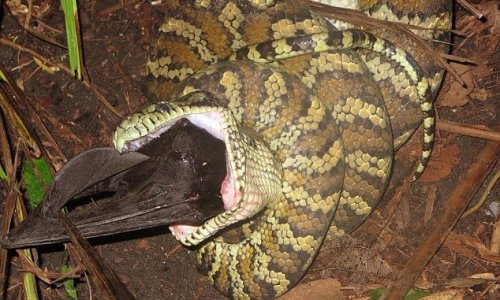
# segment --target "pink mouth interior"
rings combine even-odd
[[[224,141],[224,131],[222,127],[222,120],[218,112],[208,112],[206,113],[201,113],[184,116],[196,126],[205,130],[218,139]],[[228,210],[232,208],[236,205],[238,197],[238,191],[236,187],[234,175],[230,167],[229,161],[226,160],[227,174],[221,185],[220,191],[224,205],[224,209]],[[159,136],[164,132],[168,131],[172,124],[176,122],[179,119],[175,119],[167,125],[157,129],[150,135],[132,141],[127,145],[127,149],[132,151],[138,149],[151,140]],[[178,239],[180,239],[185,237],[196,230],[200,226],[195,226],[184,224],[172,224],[169,228],[173,235]]]
[[[226,162],[227,170],[227,174],[221,185],[221,189],[220,190],[222,198],[224,204],[224,208],[226,211],[230,209],[236,205],[238,196],[238,192],[236,188],[234,178],[230,168],[228,162]],[[196,230],[200,226],[195,226],[183,224],[173,224],[169,226],[169,228],[173,235],[178,239],[184,238]]]

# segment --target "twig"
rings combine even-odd
[[[50,30],[55,33],[60,35],[64,33],[64,31],[50,25],[49,25],[40,19],[35,17],[37,24]],[[65,47],[67,46],[61,45]]]
[[[106,299],[118,299],[122,300],[135,299],[128,289],[120,280],[116,274],[104,261],[102,257],[98,253],[90,244],[87,240],[83,238],[71,221],[65,214],[59,212],[59,220],[62,222],[71,241],[71,246],[74,251],[75,257],[81,261],[86,268],[92,274],[93,282],[99,287],[102,297]]]
[[[493,177],[484,191],[479,201],[472,207],[465,212],[464,213],[461,218],[464,218],[471,214],[481,207],[487,198],[491,190],[500,177],[500,169]]]
[[[32,7],[33,5],[32,0],[28,0],[28,12],[24,21],[23,27],[27,28],[30,22],[32,14]]]
[[[437,189],[436,185],[433,184],[429,189],[427,193],[425,210],[424,215],[424,224],[427,224],[431,218],[436,198],[436,193]]]
[[[440,119],[439,119],[437,123],[437,129],[449,132],[470,136],[487,140],[495,141],[496,142],[500,142],[500,132],[489,129],[483,129],[470,125],[457,123]]]
[[[0,232],[0,236],[5,236],[9,229],[14,211],[15,203],[11,200],[13,197],[14,189],[9,187],[14,183],[10,182],[6,198],[4,205],[3,213],[3,217]],[[11,178],[10,174],[11,175],[13,167],[12,163],[11,158],[10,148],[8,146],[7,135],[1,113],[0,115],[0,144],[2,155],[4,161],[5,169],[9,178]],[[5,287],[7,277],[7,273],[8,251],[2,247],[0,247],[0,295],[2,295],[6,292]]]
[[[29,272],[34,274],[38,278],[47,284],[51,285],[69,278],[79,278],[82,277],[76,273],[83,271],[79,267],[75,268],[69,273],[51,272],[43,270],[26,256],[21,249],[17,249],[17,253],[21,260],[21,266],[17,268],[21,272]]]
[[[26,31],[34,37],[40,40],[48,43],[62,49],[66,49],[67,51],[67,46],[63,45],[53,38],[45,35],[43,35],[32,29],[28,27],[23,29],[27,30]]]
[[[33,50],[22,46],[0,36],[0,43],[5,45],[16,49],[20,51],[28,53],[33,56],[38,58],[46,64],[57,67],[58,68],[69,74],[73,77],[73,74],[69,68],[61,64],[53,62],[44,57]],[[93,92],[97,99],[117,117],[121,120],[123,117],[96,88],[95,84],[88,81],[88,78],[84,77],[82,83]]]
[[[462,42],[455,47],[454,46],[454,51],[455,53],[463,47],[472,37],[476,35],[476,33],[474,32],[470,32],[470,33],[466,35]]]
[[[478,19],[482,19],[484,18],[484,14],[478,9],[472,5],[472,4],[465,0],[457,0],[460,5],[461,5],[470,12]]]
[[[142,0],[130,0],[126,1],[120,1],[120,3],[115,4],[105,8],[98,12],[99,17],[102,18],[107,17],[111,14],[118,10],[122,9],[127,6],[132,5],[134,5],[138,3],[143,2]]]
[[[446,203],[444,212],[436,222],[436,226],[432,226],[424,236],[426,236],[425,240],[421,242],[399,277],[398,281],[390,285],[381,298],[384,300],[390,300],[403,299],[409,289],[415,282],[438,249],[449,234],[470,202],[472,198],[479,188],[484,180],[495,164],[500,154],[499,144],[495,142],[489,141],[477,156],[474,162],[460,179],[455,190]]]
[[[183,247],[181,246],[183,245],[179,244],[175,246],[173,246],[175,247],[168,252],[164,254],[167,260],[169,260],[171,256],[177,252],[177,251]]]
[[[464,63],[468,63],[473,65],[477,65],[478,64],[474,61],[464,57],[452,55],[444,53],[439,53],[441,57],[442,57],[448,60],[458,62]]]

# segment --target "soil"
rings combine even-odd
[[[61,70],[51,75],[27,53],[0,42],[0,61],[19,85],[67,158],[88,149],[100,146],[111,146],[111,133],[121,119],[97,101],[96,92],[101,93],[122,116],[134,112],[149,103],[143,92],[146,70],[147,54],[156,29],[172,12],[168,3],[152,5],[144,1],[96,1],[79,1],[81,27],[86,70],[95,88],[91,89]],[[395,282],[398,274],[443,210],[443,205],[455,189],[458,181],[471,164],[486,142],[482,139],[441,131],[428,170],[420,181],[408,184],[414,165],[420,154],[421,132],[417,133],[397,154],[392,181],[382,202],[361,228],[350,237],[344,237],[325,243],[318,257],[299,286],[321,279],[335,278],[343,285],[342,294],[351,298],[360,297],[368,291]],[[91,240],[93,245],[138,299],[224,299],[197,270],[194,250],[180,246],[165,227]],[[487,20],[480,22],[457,4],[455,8],[456,28],[466,33],[466,37],[455,37],[453,54],[477,61],[477,66],[467,64],[459,68],[459,72],[469,85],[467,89],[456,87],[456,82],[448,75],[437,102],[441,119],[467,124],[480,125],[498,130],[500,83],[500,15],[496,1],[470,1],[487,14]],[[480,209],[460,221],[421,275],[415,286],[432,291],[455,291],[470,299],[500,299],[498,279],[500,272],[499,260],[481,256],[481,246],[489,249],[499,213],[500,186],[496,184]],[[3,2],[0,37],[12,41],[58,64],[67,64],[67,51],[30,34],[20,25],[26,20],[21,8],[15,17]],[[63,15],[57,0],[35,1],[29,27],[41,36],[48,36],[60,44],[65,44]],[[39,266],[45,271],[58,272],[69,257],[62,245],[39,247]],[[6,299],[23,299],[21,271],[24,265],[13,251],[10,256],[7,292],[2,296]],[[66,299],[67,295],[60,283],[49,285],[39,281],[40,299]],[[80,299],[99,298],[81,271],[76,285]],[[496,279],[475,285],[465,284],[462,279],[481,273],[491,273]],[[493,174],[500,169],[497,165],[472,201],[476,203]],[[0,184],[0,204],[3,208],[7,186]]]

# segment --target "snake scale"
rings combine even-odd
[[[226,143],[227,175],[221,187],[226,211],[197,227],[179,224],[170,227],[173,233],[185,246],[198,246],[198,261],[201,269],[220,292],[232,298],[276,298],[295,285],[311,264],[325,238],[353,230],[360,225],[382,196],[390,174],[394,152],[424,120],[424,148],[417,175],[422,171],[429,157],[433,139],[433,99],[443,74],[425,55],[413,49],[414,45],[395,34],[373,29],[377,35],[349,25],[327,20],[295,1],[251,0],[218,1],[196,0],[183,3],[161,26],[148,63],[150,74],[149,89],[160,101],[125,119],[114,133],[114,144],[119,151],[133,151],[170,128],[178,119],[185,118]],[[353,0],[333,0],[329,4],[359,9],[371,16],[431,28],[450,28],[450,3],[445,1]],[[446,33],[422,30],[418,33],[429,39],[446,39]]]

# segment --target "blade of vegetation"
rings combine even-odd
[[[10,96],[11,95],[9,86],[10,84],[7,75],[2,72],[2,68],[0,65],[0,108],[4,113],[7,119],[7,122],[17,129],[20,138],[24,140],[29,148],[33,150],[34,153],[40,153],[39,149],[36,142],[32,139],[30,134],[27,128],[23,122],[20,116],[12,104],[13,103]]]
[[[50,167],[46,160],[43,157],[38,159],[29,159],[25,160],[23,170],[23,178],[26,188],[28,201],[31,207],[36,207],[42,202],[45,192],[45,191],[50,184],[52,180],[52,175]]]
[[[61,0],[61,4],[65,17],[65,24],[67,41],[69,56],[70,68],[72,72],[78,79],[82,78],[81,74],[81,70],[82,60],[80,43],[79,28],[78,12],[77,7],[76,0]]]
[[[35,275],[33,273],[25,272],[23,275],[23,283],[26,295],[26,299],[29,300],[35,300],[39,299],[38,294]],[[32,260],[32,251],[29,249],[25,249],[21,251],[28,257],[28,259]]]
[[[69,299],[73,300],[77,300],[78,298],[77,291],[75,285],[75,280],[71,278],[63,281],[63,285],[68,295]],[[64,264],[61,269],[62,273],[69,273],[73,270],[72,269],[68,264]]]
[[[2,166],[0,164],[0,180],[4,181],[8,183],[9,181],[8,182],[8,177],[5,172]]]
[[[4,219],[2,223],[2,232],[0,232],[3,236],[8,231],[15,206],[16,210],[15,219],[19,224],[27,216],[23,206],[21,197],[18,191],[18,185],[15,177],[17,166],[17,154],[13,162],[7,138],[7,132],[5,128],[3,119],[0,116],[0,147],[4,165],[6,170],[5,174],[9,174],[8,183],[7,196],[5,200],[5,210]],[[38,295],[35,276],[31,273],[25,272],[23,275],[23,284],[27,300],[34,300],[38,299]],[[8,259],[7,251],[1,248],[0,262],[1,279],[0,284],[0,293],[2,294],[6,291],[4,287],[6,279],[6,270]],[[25,249],[21,251],[27,258],[33,260],[32,250],[28,249]]]
[[[431,295],[431,293],[430,292],[418,289],[410,289],[406,295],[405,294],[404,300],[415,300],[423,298]],[[369,293],[370,300],[376,300],[380,299],[380,298],[386,290],[386,289],[387,288],[384,287],[374,290]]]

